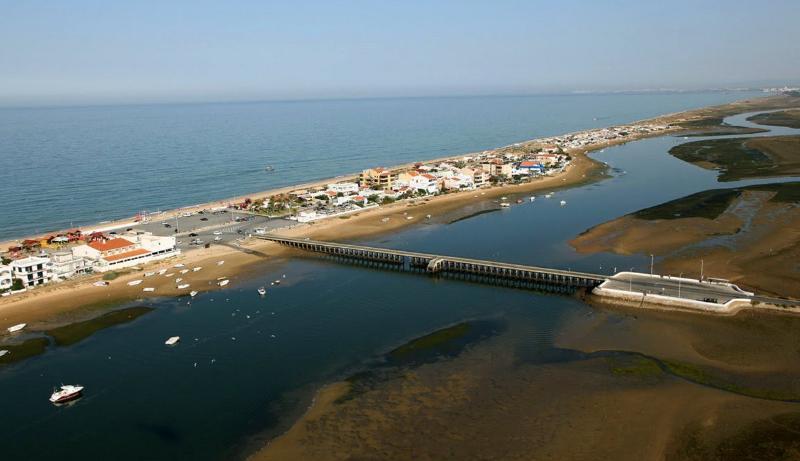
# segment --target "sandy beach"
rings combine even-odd
[[[144,266],[137,270],[122,274],[105,287],[92,286],[103,276],[96,275],[45,286],[29,292],[0,299],[0,327],[25,322],[33,329],[48,325],[67,322],[121,302],[149,297],[170,296],[186,293],[190,290],[206,291],[216,289],[216,278],[224,276],[234,278],[267,260],[280,261],[287,251],[275,244],[249,238],[241,247],[214,246],[209,249],[195,249],[170,260]],[[602,179],[604,166],[588,157],[587,152],[648,137],[666,135],[683,130],[677,125],[670,130],[649,134],[639,134],[568,151],[573,160],[564,172],[551,176],[540,177],[530,182],[517,185],[501,186],[404,201],[367,210],[350,216],[346,219],[333,218],[278,231],[283,235],[324,240],[347,240],[396,231],[423,221],[428,213],[435,218],[473,203],[492,200],[504,196],[516,196],[577,186],[592,181]],[[792,104],[796,98],[776,96],[671,114],[635,123],[679,123],[713,118],[728,114]],[[204,267],[200,272],[190,272],[182,277],[192,287],[178,291],[173,280],[181,275],[143,278],[144,272],[168,268],[180,262],[188,267]],[[180,213],[222,206],[235,202],[241,198],[233,198],[165,212],[161,219]],[[278,189],[248,196],[266,196],[354,177],[346,174],[340,177]],[[143,279],[139,286],[127,286],[128,281]],[[142,292],[143,287],[155,288],[151,293]],[[222,267],[216,264],[221,260],[226,261]],[[106,229],[113,223],[102,224]],[[459,158],[467,154],[448,158]]]

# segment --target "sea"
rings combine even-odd
[[[187,296],[140,299],[116,307],[139,312],[115,322],[102,321],[49,332],[42,353],[0,367],[0,442],[3,460],[222,460],[242,458],[291,425],[309,405],[315,392],[324,385],[381,365],[388,352],[420,336],[467,321],[495,325],[499,341],[508,336],[507,353],[524,359],[552,349],[559,331],[575,318],[592,315],[592,308],[574,297],[378,269],[303,256],[281,262],[269,261],[245,274],[234,275],[228,287],[199,294],[191,303]],[[505,98],[464,98],[9,110],[1,116],[20,127],[12,141],[2,135],[3,149],[16,144],[41,154],[11,165],[46,176],[37,206],[11,200],[6,203],[28,207],[20,216],[49,221],[53,227],[94,203],[107,219],[143,207],[169,207],[357,170],[364,166],[394,163],[486,148],[544,135],[625,122],[679,110],[748,97],[740,92],[661,95],[596,95]],[[571,189],[556,189],[551,199],[541,196],[501,210],[479,196],[456,216],[437,216],[399,232],[359,240],[372,245],[608,274],[621,270],[648,271],[649,259],[646,255],[577,254],[567,242],[585,229],[633,211],[719,185],[716,171],[699,168],[666,154],[669,149],[685,140],[666,135],[608,148],[591,156],[608,164],[607,179]],[[54,385],[84,384],[85,396],[72,405],[57,407],[46,401]],[[4,166],[2,186],[10,190],[31,187],[24,175],[9,175]],[[12,235],[29,232],[24,218],[4,219],[4,228]],[[17,341],[38,341],[42,333],[24,331]],[[182,340],[176,347],[166,347],[163,341],[177,334]],[[264,175],[263,164],[275,165],[275,175]],[[268,292],[263,298],[255,291],[266,284]],[[55,146],[70,146],[68,154]],[[89,212],[83,219],[99,219]]]
[[[540,137],[629,122],[668,113],[762,95],[754,92],[700,92],[690,93],[606,94],[379,99],[66,107],[0,109],[0,195],[6,198],[0,217],[0,241],[133,216],[138,212],[177,208],[355,172],[368,167],[392,165],[488,149]]]

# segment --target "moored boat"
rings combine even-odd
[[[568,203],[564,200],[561,200],[560,203],[561,206],[564,206]]]
[[[218,282],[218,284],[221,288],[222,287],[226,286],[229,282],[230,281],[226,279]]]
[[[265,287],[261,287],[257,290],[259,294],[260,295],[262,296],[266,294],[266,290]]]
[[[128,282],[127,285],[130,286],[135,286],[140,284],[141,282],[142,284],[142,280],[138,279],[140,280],[133,280]]]
[[[189,287],[191,285],[189,284],[182,284],[177,286],[177,289],[185,289]]]
[[[2,357],[10,353],[10,351],[8,350],[0,350],[0,357]]]
[[[510,204],[506,202],[502,202],[501,204],[500,202],[500,207],[506,208],[510,207]]]
[[[180,341],[180,337],[178,336],[174,336],[169,338],[165,341],[165,345],[167,345],[171,346],[176,344]]]
[[[80,385],[62,385],[59,390],[54,390],[49,399],[50,403],[61,403],[73,400],[79,398],[82,394],[84,387]]]
[[[198,293],[198,291],[194,290],[190,292],[190,296],[192,297],[195,297]]]
[[[154,292],[155,290],[155,288],[151,287],[145,287],[144,289],[143,287],[143,292]]]
[[[191,270],[194,272],[200,271],[203,268],[199,266],[197,267],[195,267]]]
[[[26,327],[27,324],[25,323],[20,323],[7,328],[7,331],[11,333],[13,333],[21,330]]]

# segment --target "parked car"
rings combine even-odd
[[[190,237],[197,237],[198,235],[199,234],[192,232],[194,233],[190,233],[189,236]]]
[[[204,217],[200,218],[200,221],[208,221],[208,218],[207,217]]]

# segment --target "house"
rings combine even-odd
[[[21,281],[26,288],[46,284],[52,280],[52,274],[51,269],[52,265],[50,258],[37,256],[28,256],[28,257],[12,261],[10,265],[12,272],[12,277]]]
[[[517,171],[521,174],[540,174],[544,172],[545,168],[541,163],[534,161],[522,161],[517,167]]]
[[[128,267],[173,256],[181,253],[176,247],[176,238],[171,236],[163,237],[148,234],[132,235],[127,238],[120,237],[111,239],[105,238],[101,240],[96,240],[84,245],[80,245],[72,249],[74,256],[87,259],[93,263],[93,270],[101,272]]]
[[[491,161],[485,162],[481,164],[482,170],[487,173],[491,176],[504,176],[509,177],[512,175],[513,165],[510,163],[504,163],[498,159],[496,159]]]
[[[392,189],[394,181],[396,181],[399,175],[381,167],[363,170],[359,177],[359,183],[362,187],[364,186],[376,189],[385,190]]]
[[[534,156],[534,160],[539,163],[545,166],[556,164],[559,160],[559,156],[555,154],[538,154]]]
[[[462,174],[471,176],[472,178],[473,187],[478,188],[482,187],[488,183],[490,175],[479,168],[463,168],[457,171]]]
[[[13,284],[12,269],[9,265],[0,265],[0,292],[11,288]]]
[[[327,190],[336,193],[349,194],[358,193],[359,189],[359,185],[354,182],[344,182],[340,183],[327,184]]]
[[[67,279],[75,275],[85,273],[90,269],[91,265],[83,258],[75,255],[70,251],[59,251],[51,254],[52,270],[53,279]]]
[[[449,177],[444,178],[443,184],[445,189],[452,190],[470,189],[474,188],[473,176],[471,174],[457,173]]]
[[[413,176],[409,182],[409,187],[416,191],[424,191],[429,194],[435,194],[439,192],[439,182],[435,176],[426,173],[424,174],[420,174]]]
[[[360,195],[354,195],[356,196],[351,196],[352,202],[358,205],[362,206],[366,206],[368,202],[368,198],[366,196]]]

